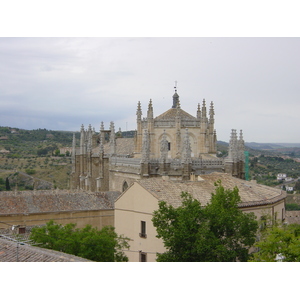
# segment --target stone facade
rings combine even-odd
[[[239,140],[236,135],[236,130],[232,130],[229,152],[229,157],[225,159],[216,157],[217,149],[217,137],[214,125],[214,106],[211,101],[207,115],[206,100],[202,101],[202,107],[199,103],[195,117],[181,109],[179,97],[175,89],[172,108],[155,118],[151,99],[148,105],[147,116],[142,118],[141,102],[138,102],[136,114],[137,118],[137,126],[135,138],[121,138],[119,133],[115,132],[114,123],[110,122],[110,128],[105,131],[103,121],[98,134],[90,125],[86,131],[83,124],[81,128],[80,147],[76,148],[75,135],[73,140],[72,157],[73,165],[71,177],[71,188],[92,191],[123,191],[137,179],[166,176],[175,180],[188,180],[193,176],[215,172],[225,172],[239,178],[244,178],[244,143],[241,132]]]

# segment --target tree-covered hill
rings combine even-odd
[[[56,131],[44,129],[28,130],[21,129],[8,127],[0,127],[0,151],[3,150],[9,151],[8,157],[16,157],[14,158],[22,157],[25,155],[32,155],[34,156],[38,155],[38,150],[45,149],[47,150],[46,154],[52,154],[53,151],[62,147],[71,147],[72,144],[73,132],[67,131]],[[79,132],[77,132],[75,137],[79,138]]]

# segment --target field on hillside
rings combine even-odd
[[[52,186],[54,188],[64,189],[69,188],[69,177],[71,170],[71,157],[37,157],[15,158],[8,158],[1,154],[0,159],[0,178],[2,178],[2,182],[8,178],[9,180],[11,189],[14,189],[17,184],[18,190],[33,189],[33,185],[25,177],[20,175],[23,173],[34,179],[38,179],[43,180],[49,182]],[[29,182],[26,184],[27,180]]]
[[[71,156],[60,155],[60,149],[72,146],[73,132],[45,130],[47,129],[28,130],[6,127],[0,127],[0,190],[6,190],[5,182],[7,177],[9,180],[10,188],[19,190],[32,189],[37,187],[46,189],[53,188],[57,188],[64,189],[69,187],[69,177],[71,170]],[[79,139],[79,134],[77,131],[76,138]],[[40,181],[46,181],[41,183]]]

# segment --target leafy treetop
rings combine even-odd
[[[241,200],[237,188],[225,190],[219,181],[216,185],[216,192],[212,194],[211,203],[204,207],[202,207],[199,201],[186,192],[182,192],[182,206],[175,208],[163,201],[159,203],[159,209],[155,212],[152,220],[157,232],[157,237],[162,238],[167,251],[157,255],[157,261],[189,262],[204,261],[208,262],[243,261],[247,261],[249,249],[254,243],[258,226],[254,213],[244,213],[237,207]]]

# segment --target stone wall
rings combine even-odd
[[[51,220],[61,224],[76,223],[79,227],[83,227],[88,224],[100,229],[104,226],[109,225],[114,226],[114,202],[121,192],[95,192],[59,190],[51,191],[34,191],[12,192],[0,192],[0,228],[5,229],[14,225],[27,226],[42,225]]]

